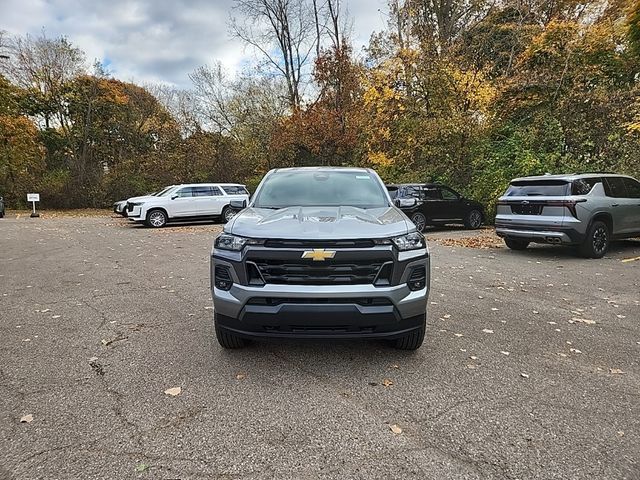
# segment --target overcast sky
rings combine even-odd
[[[189,87],[188,74],[201,65],[221,61],[227,70],[232,73],[255,62],[255,56],[238,40],[230,37],[228,25],[234,0],[0,0],[0,29],[13,35],[38,34],[44,29],[48,37],[63,35],[86,53],[88,62],[98,58],[116,78],[140,83],[161,82],[183,87]],[[385,27],[385,11],[386,0],[343,0],[352,21],[353,44],[358,53],[368,41],[371,33]]]

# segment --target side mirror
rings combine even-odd
[[[236,210],[241,210],[245,208],[247,204],[246,200],[231,200],[230,203],[230,207]]]
[[[170,197],[172,201],[173,200],[174,200],[180,196],[177,195],[173,195]]]
[[[401,198],[395,200],[394,203],[397,207],[413,207],[418,204],[418,200],[415,198]]]

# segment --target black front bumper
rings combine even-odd
[[[401,337],[425,325],[426,314],[402,319],[393,306],[367,307],[363,308],[353,304],[297,304],[293,303],[272,307],[245,305],[239,319],[219,314],[215,316],[217,327],[227,330],[237,335],[249,338],[264,338],[268,337],[301,339],[306,338],[320,339],[327,338],[382,338],[391,339]]]

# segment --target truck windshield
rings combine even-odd
[[[565,196],[569,194],[569,189],[570,183],[563,180],[528,180],[524,181],[515,181],[510,184],[505,195],[508,196]]]
[[[383,187],[377,177],[365,171],[313,170],[292,170],[275,172],[266,178],[257,195],[253,206],[257,208],[281,208],[295,206],[349,206],[361,208],[373,208],[388,207],[389,203]]]

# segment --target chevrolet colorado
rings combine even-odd
[[[250,203],[228,222],[215,241],[211,257],[211,285],[214,307],[214,325],[218,341],[224,348],[241,348],[247,339],[269,337],[292,338],[381,338],[391,340],[397,349],[414,350],[420,347],[425,336],[426,306],[430,284],[430,258],[425,239],[415,226],[392,202],[381,179],[370,169],[335,167],[304,167],[272,170],[265,175]],[[231,205],[240,209],[246,205]]]

